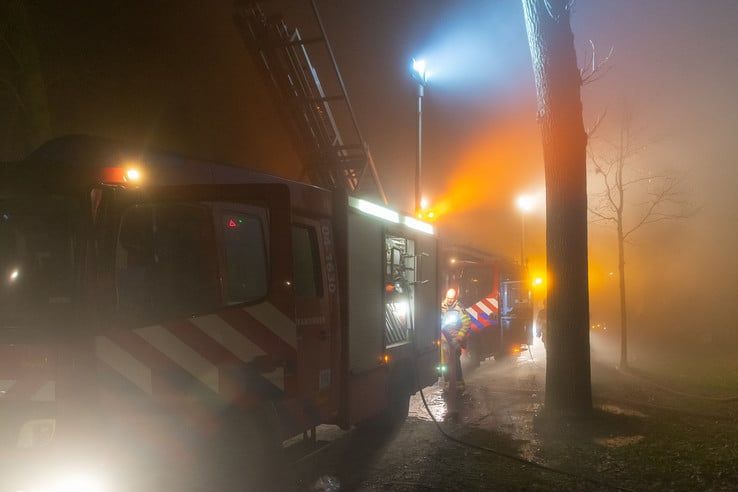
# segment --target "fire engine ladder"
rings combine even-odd
[[[344,189],[350,194],[366,193],[365,184],[368,172],[378,195],[386,204],[387,200],[371,154],[361,132],[315,2],[310,0],[313,15],[319,36],[303,38],[299,30],[288,26],[281,15],[266,15],[260,1],[236,0],[234,20],[243,41],[259,66],[286,123],[304,166],[302,176],[314,184],[331,189]],[[333,93],[327,94],[311,59],[312,49],[322,49],[333,70],[325,70],[332,79],[325,79]],[[336,112],[348,114],[341,119]]]

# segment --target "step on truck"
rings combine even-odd
[[[235,490],[262,489],[265,470],[275,482],[281,446],[287,439],[328,423],[347,428],[360,423],[399,422],[407,415],[410,394],[435,381],[439,327],[436,237],[432,226],[368,200],[234,167],[157,152],[141,153],[118,143],[85,137],[66,137],[47,143],[23,161],[0,164],[0,465],[0,490]],[[215,477],[236,480],[229,485],[209,483]]]

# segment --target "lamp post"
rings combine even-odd
[[[534,198],[529,195],[520,195],[517,199],[517,206],[521,213],[521,239],[520,248],[521,266],[526,267],[525,252],[525,220],[526,214],[532,210],[534,206]]]
[[[413,79],[418,83],[417,90],[417,114],[418,118],[417,133],[417,148],[415,174],[415,211],[416,215],[422,210],[421,201],[422,154],[422,117],[424,90],[427,85],[428,73],[425,60],[421,59],[412,59],[412,69]]]

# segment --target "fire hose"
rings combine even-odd
[[[608,489],[629,492],[634,492],[629,489],[618,486],[579,474],[556,468],[545,465],[494,449],[465,441],[454,436],[446,432],[433,414],[427,402],[422,388],[419,388],[419,392],[426,411],[443,437],[457,444],[473,449],[482,451],[520,463],[526,466],[561,475],[574,479],[579,480]]]
[[[631,489],[625,488],[579,474],[541,464],[521,457],[503,452],[495,449],[465,441],[450,434],[445,430],[432,412],[428,404],[422,387],[419,382],[417,371],[418,352],[415,337],[412,337],[412,342],[414,357],[416,364],[413,364],[413,373],[415,385],[418,389],[422,401],[426,411],[437,429],[442,436],[450,441],[463,446],[485,452],[513,461],[520,463],[523,465],[578,480],[609,489],[628,492],[632,492]]]

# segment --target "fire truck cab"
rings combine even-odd
[[[239,168],[155,152],[139,152],[118,143],[87,137],[66,137],[47,143],[22,162],[0,164],[0,466],[0,489],[37,490],[67,482],[69,471],[94,464],[89,451],[112,469],[130,461],[161,469],[168,460],[197,464],[213,443],[229,439],[250,450],[254,461],[287,439],[323,423],[347,427],[370,420],[399,421],[406,415],[410,394],[435,381],[439,327],[436,237],[432,226],[366,200]],[[116,483],[112,489],[144,490],[128,483]],[[108,470],[112,482],[124,475]]]

